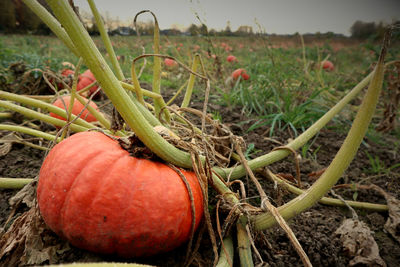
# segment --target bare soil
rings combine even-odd
[[[300,214],[289,222],[300,243],[314,266],[347,266],[351,259],[342,248],[339,237],[334,234],[336,230],[346,218],[350,218],[352,213],[346,208],[341,208],[316,204],[315,206]],[[367,138],[360,148],[354,160],[338,184],[348,184],[357,183],[378,185],[398,199],[400,198],[400,177],[398,169],[390,172],[373,173],[367,153],[378,157],[384,166],[388,167],[400,162],[399,140],[387,133],[377,144]],[[315,177],[308,175],[328,166],[338,150],[345,137],[345,133],[341,133],[328,127],[319,134],[310,149],[311,153],[305,158],[300,158],[301,179],[305,185],[310,185],[315,181]],[[271,266],[302,266],[302,263],[286,235],[278,226],[263,232],[255,233],[255,243],[263,260]],[[6,155],[0,158],[0,177],[27,177],[32,178],[38,175],[45,152],[14,143],[11,151]],[[243,116],[238,108],[231,110],[211,103],[209,111],[217,110],[224,119],[224,123],[230,127],[235,134],[243,136],[247,144],[253,143],[257,151],[252,157],[269,152],[279,144],[270,139],[266,139],[267,128],[260,128],[250,132],[245,131],[250,125],[243,122],[249,119]],[[400,265],[400,246],[383,228],[388,216],[385,212],[376,212],[364,210],[356,210],[361,220],[369,226],[378,245],[380,255],[387,265],[395,267]],[[78,262],[123,261],[111,256],[97,255],[74,247],[60,255],[59,263]],[[134,259],[128,261],[165,266],[178,266],[182,264],[186,250],[186,244],[172,252],[150,258]],[[334,191],[346,199],[379,203],[385,203],[385,198],[372,190],[355,190],[351,188],[338,188]],[[260,174],[258,177],[265,191],[271,198],[272,203],[279,206],[296,196],[277,186]],[[8,228],[10,224],[4,225],[11,211],[8,201],[18,191],[0,189],[0,227]],[[205,234],[198,253],[197,260],[192,265],[207,266],[212,266],[213,256],[211,243]],[[273,172],[296,176],[294,160],[290,157],[269,166]],[[273,139],[284,144],[292,136],[287,131],[274,134]],[[257,196],[256,190],[252,184],[244,179],[246,185],[248,189],[247,196]],[[11,222],[25,210],[21,208],[16,211]],[[236,247],[235,266],[240,266]],[[201,103],[195,103],[194,107],[201,110]],[[212,209],[212,215],[215,221],[215,209]],[[255,263],[259,263],[259,259],[254,256]],[[4,259],[0,259],[0,265],[3,266]],[[313,157],[312,152],[318,150]]]

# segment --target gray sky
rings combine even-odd
[[[365,22],[380,21],[391,22],[395,19],[400,20],[400,0],[141,0],[137,1],[129,0],[95,0],[97,7],[103,15],[107,10],[112,18],[118,16],[121,21],[132,21],[135,14],[141,10],[148,9],[156,14],[161,29],[169,28],[173,25],[177,25],[184,29],[192,23],[200,24],[195,15],[196,12],[205,24],[210,28],[218,30],[224,29],[229,21],[234,32],[240,25],[250,25],[257,31],[256,20],[269,33],[275,33],[282,34],[326,32],[330,31],[347,35],[352,24],[358,19]],[[74,0],[75,4],[84,10],[90,10],[86,0]],[[138,18],[142,21],[148,21],[151,17],[145,14]]]

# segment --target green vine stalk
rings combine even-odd
[[[382,86],[385,66],[384,61],[389,36],[385,36],[385,40],[378,63],[375,68],[371,82],[350,130],[344,142],[331,163],[326,170],[314,184],[302,194],[284,205],[277,208],[281,214],[286,220],[300,213],[314,204],[322,198],[332,187],[343,174],[353,159],[362,141],[374,113],[379,97]],[[256,230],[261,230],[269,228],[276,223],[275,218],[269,213],[265,213],[256,216],[252,216],[251,220]]]

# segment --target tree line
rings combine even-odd
[[[11,33],[17,33],[26,34],[26,33],[47,35],[51,33],[50,29],[20,0],[0,0],[0,33],[6,34]],[[161,30],[161,34],[166,35],[177,35],[200,36],[208,35],[215,36],[251,36],[256,34],[251,26],[243,25],[239,27],[235,32],[231,30],[230,22],[228,22],[226,28],[219,31],[212,29],[208,29],[206,25],[198,25],[192,24],[184,31],[174,28]],[[154,31],[154,25],[152,21],[144,22],[138,22],[135,29],[131,26],[123,26],[118,18],[113,18],[107,13],[102,17],[105,25],[111,35],[136,35],[138,30],[141,35],[152,35]],[[359,39],[367,39],[378,40],[382,38],[385,30],[388,25],[382,22],[370,22],[356,21],[350,28],[351,37]],[[90,34],[94,35],[99,34],[97,27],[91,14],[83,11],[79,13],[82,22],[88,30]],[[37,1],[50,11],[50,9],[44,0],[39,0]],[[400,20],[395,23],[400,25]],[[399,35],[399,30],[394,34]],[[320,35],[320,33],[315,34]]]

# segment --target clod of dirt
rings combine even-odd
[[[386,266],[386,264],[380,256],[379,253],[379,248],[377,244],[372,236],[372,232],[366,224],[361,221],[352,219],[346,219],[342,224],[336,231],[335,234],[340,235],[340,239],[347,254],[354,258],[349,262],[349,266],[356,266],[360,265],[365,266]]]

